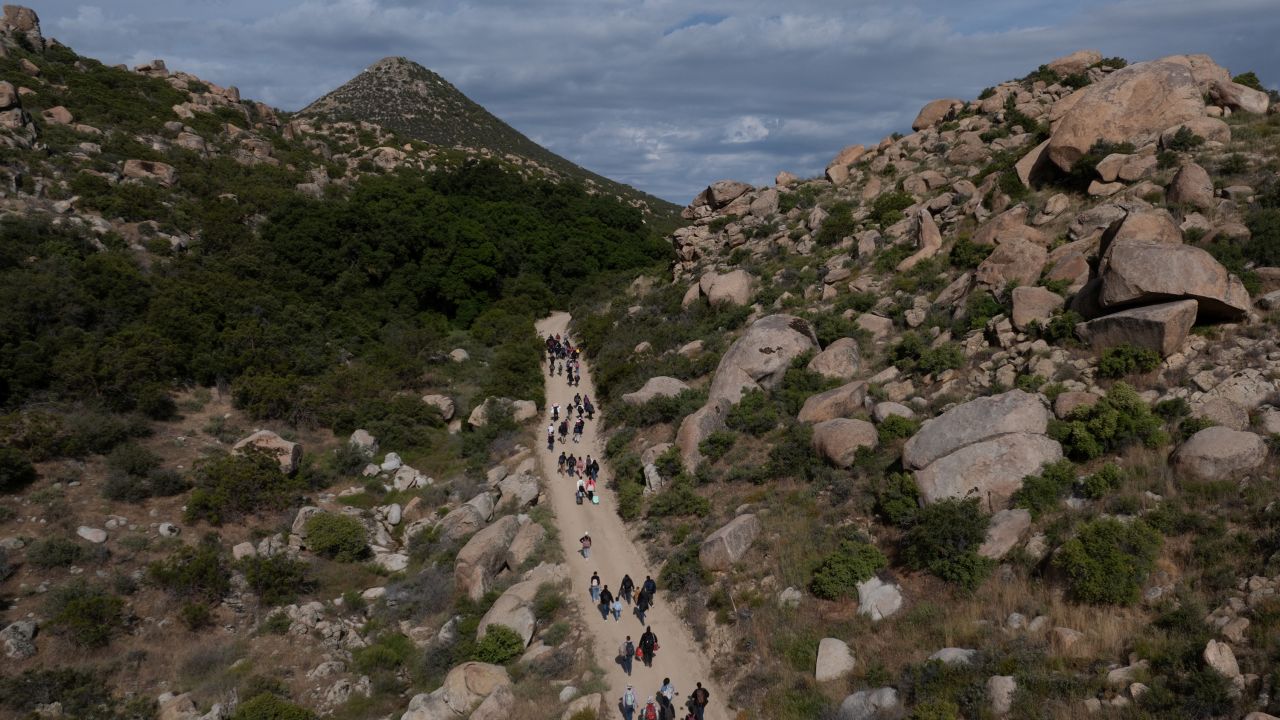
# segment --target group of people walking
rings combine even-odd
[[[619,703],[619,707],[625,720],[676,720],[675,696],[679,694],[669,678],[664,678],[658,691],[653,695],[649,696],[643,707],[640,706],[633,686],[628,685]],[[710,699],[710,694],[699,681],[685,704],[689,714],[684,716],[685,720],[703,720],[705,711]]]
[[[631,608],[631,612],[645,628],[635,642],[629,634],[619,647],[617,661],[628,676],[632,674],[634,661],[639,660],[650,669],[660,648],[657,636],[646,622],[646,615],[653,606],[657,589],[657,582],[648,574],[638,587],[628,573],[624,574],[615,593],[601,579],[598,572],[593,572],[589,582],[589,594],[603,621],[621,622],[625,602]],[[581,441],[586,421],[594,419],[595,409],[589,397],[576,392],[571,404],[563,408],[557,403],[551,406],[547,435],[547,451],[554,452],[557,439],[562,446]],[[674,700],[677,693],[669,679],[664,678],[661,688],[642,705],[638,700],[633,687],[629,685],[618,705],[625,720],[678,720]],[[557,464],[557,473],[576,480],[575,497],[577,504],[600,502],[597,487],[601,464],[590,455],[578,456],[566,449],[561,451]],[[577,387],[581,378],[579,361],[580,349],[566,336],[555,335],[545,338],[550,376],[564,375],[570,387]],[[701,720],[711,695],[699,682],[686,701],[687,713],[681,720]],[[579,540],[582,558],[590,560],[593,541],[588,531]]]

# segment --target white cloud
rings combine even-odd
[[[728,124],[724,137],[725,142],[731,144],[739,144],[759,142],[767,138],[771,131],[760,118],[753,116],[744,116],[735,119]]]

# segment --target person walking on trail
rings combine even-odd
[[[593,604],[599,602],[599,598],[601,586],[601,580],[597,572],[594,572],[589,582],[589,589]]]
[[[629,684],[619,701],[619,706],[624,720],[633,720],[636,709],[637,699],[633,687]]]
[[[632,604],[632,597],[634,590],[634,584],[628,573],[624,575],[619,586],[619,596],[623,599],[625,599],[628,604]]]
[[[648,574],[642,586],[642,590],[649,596],[649,601],[651,605],[654,604],[655,597],[657,588],[656,583]]]
[[[565,474],[566,458],[566,454],[562,451],[559,457],[558,462],[558,474]],[[549,434],[549,442],[551,438]]]
[[[612,607],[614,597],[606,585],[600,593],[598,600],[600,612],[601,610],[602,619],[607,620]]]
[[[658,704],[659,720],[676,720],[676,711],[673,703],[668,697],[660,692],[656,697]]]
[[[580,442],[585,425],[585,423],[582,419],[578,419],[574,424],[573,433],[573,442],[576,443]]]
[[[658,708],[653,697],[651,695],[648,699],[640,720],[659,720]]]
[[[589,462],[590,468],[590,473],[592,478],[598,481],[600,466],[597,460],[593,460]]]
[[[590,535],[584,532],[583,536],[579,540],[581,547],[581,554],[584,559],[589,559],[592,542]]]
[[[659,690],[659,694],[663,695],[670,701],[674,702],[675,696],[679,694],[671,682],[669,678],[664,678],[662,684]]]
[[[705,709],[709,703],[710,693],[702,686],[702,682],[698,682],[697,687],[691,695],[689,705],[693,713],[693,717],[697,720],[704,720]]]
[[[568,435],[569,427],[567,417],[566,419],[562,419],[558,427],[559,440],[562,444],[565,443]]]
[[[622,602],[620,598],[614,597],[610,606],[611,611],[616,623],[619,622],[622,611]]]
[[[646,614],[650,606],[650,602],[648,594],[641,590],[634,607],[634,613],[641,623],[646,623]]]
[[[658,647],[658,641],[656,635],[652,632],[651,627],[647,626],[645,633],[641,635],[639,643],[639,648],[643,654],[642,659],[646,667],[652,667],[653,657]]]
[[[547,425],[547,451],[554,452],[555,430],[554,423]],[[563,466],[563,455],[561,465]]]
[[[551,419],[553,422],[560,419],[560,404],[553,404],[552,409],[551,415]]]
[[[636,651],[636,647],[632,641],[630,635],[627,635],[619,650],[622,669],[629,677],[632,673],[632,669]]]

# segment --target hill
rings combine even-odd
[[[609,193],[641,205],[657,217],[670,218],[678,209],[672,204],[595,174],[543,148],[472,100],[438,74],[403,57],[387,57],[371,65],[346,83],[313,102],[298,113],[299,117],[370,122],[407,138],[420,140],[445,148],[456,148],[518,164],[532,163],[551,175],[580,182],[593,191]]]

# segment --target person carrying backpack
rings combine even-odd
[[[567,456],[563,450],[558,459],[558,474],[564,474],[565,470]],[[552,439],[551,429],[549,425],[548,439],[551,443]]]
[[[636,648],[629,635],[627,635],[625,640],[620,647],[619,652],[623,671],[629,676],[632,674],[633,662],[635,658]]]
[[[624,720],[633,720],[637,701],[633,687],[629,684],[620,699],[619,704]]]
[[[646,575],[646,578],[642,586],[643,591],[648,594],[650,603],[653,604],[656,594],[657,587],[655,582],[650,576]]]
[[[547,450],[553,452],[554,448],[555,435],[554,430],[554,424],[549,424],[547,427]],[[562,461],[561,465],[563,465]]]
[[[592,540],[589,534],[584,532],[583,536],[580,538],[581,554],[584,559],[589,559],[590,555],[590,551],[592,544]]]
[[[652,632],[651,627],[646,626],[646,631],[641,637],[639,643],[639,648],[643,654],[642,659],[646,667],[652,667],[653,657],[658,648],[658,641],[655,634]]]
[[[658,709],[652,696],[648,700],[641,716],[642,720],[659,720]]]
[[[697,687],[690,697],[690,707],[696,720],[704,720],[704,716],[705,710],[709,702],[709,692],[698,682]]]
[[[589,589],[593,604],[599,601],[601,585],[601,580],[597,572],[594,572],[589,581]]]
[[[666,695],[659,693],[656,697],[658,704],[659,720],[675,720],[675,708],[672,702]]]
[[[628,573],[624,575],[619,586],[619,594],[621,598],[625,599],[628,604],[632,603],[632,597],[634,590],[634,584]]]
[[[642,624],[646,621],[646,614],[650,606],[649,596],[646,592],[641,591],[638,596],[634,608],[634,613]]]

